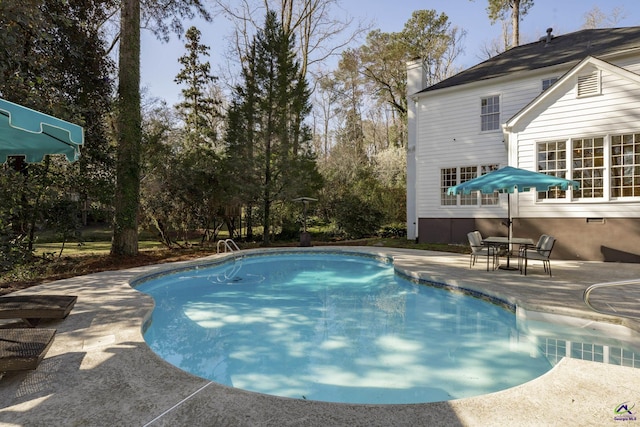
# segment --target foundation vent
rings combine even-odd
[[[588,223],[599,224],[604,224],[605,220],[604,218],[600,217],[594,217],[592,218],[586,218],[586,222]]]

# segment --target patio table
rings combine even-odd
[[[510,270],[516,270],[516,267],[511,267],[510,264],[511,251],[510,250],[511,245],[519,245],[519,252],[522,247],[536,246],[532,239],[528,238],[505,237],[497,236],[492,236],[483,239],[482,244],[486,246],[493,247],[497,250],[497,249],[502,248],[506,248],[506,254],[507,262],[506,266],[500,266],[499,269]]]

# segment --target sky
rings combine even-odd
[[[344,12],[357,20],[373,24],[372,28],[387,32],[400,32],[414,10],[431,9],[447,15],[452,26],[460,27],[467,32],[463,42],[464,51],[455,64],[466,69],[484,60],[483,49],[500,36],[502,31],[501,23],[491,24],[486,11],[488,0],[339,0]],[[640,0],[534,0],[534,5],[520,23],[521,44],[532,42],[547,34],[546,28],[552,28],[555,36],[579,30],[585,21],[585,14],[596,7],[609,17],[616,8],[622,11],[622,18],[615,25],[619,27],[640,25]],[[173,35],[169,43],[159,41],[146,30],[142,35],[141,46],[141,84],[148,92],[149,96],[164,99],[170,107],[179,102],[181,87],[173,81],[180,68],[177,59],[185,53],[184,42]],[[211,55],[208,59],[214,75],[221,75],[217,71],[224,61],[221,55],[227,48],[227,37],[231,32],[231,25],[221,16],[217,16],[210,24],[200,20],[185,23],[185,29],[195,24],[202,33],[201,43],[209,46]],[[365,40],[357,40],[352,47],[361,46]]]

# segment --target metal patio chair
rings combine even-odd
[[[495,247],[489,246],[489,247],[482,244],[482,234],[478,231],[468,232],[467,235],[471,249],[470,262],[470,269],[474,265],[477,260],[477,256],[486,256],[487,260],[487,271],[489,271],[489,259],[492,258],[493,260],[493,267],[495,270],[496,264],[496,260],[498,252]]]
[[[542,235],[535,248],[526,247],[522,250],[521,255],[523,266],[521,270],[521,274],[527,275],[527,268],[529,260],[533,260],[542,261],[545,273],[548,273],[551,278],[552,275],[550,265],[550,256],[556,240],[554,237],[547,235]]]

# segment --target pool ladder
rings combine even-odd
[[[231,239],[229,238],[230,239],[220,240],[217,243],[217,253],[221,253],[221,245],[224,250],[222,251],[224,252],[231,252],[238,251],[240,250],[236,243]]]

